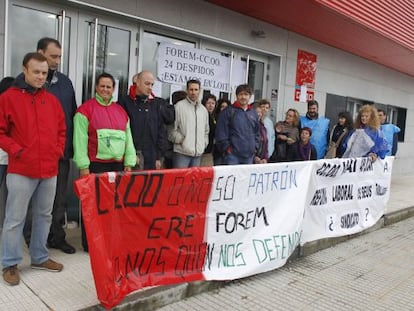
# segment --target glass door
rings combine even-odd
[[[50,2],[19,0],[12,0],[9,4],[9,17],[7,51],[8,58],[5,65],[5,74],[16,77],[22,70],[22,59],[26,53],[36,50],[38,40],[43,37],[51,37],[59,40],[62,45],[62,58],[60,71],[68,75],[74,86],[78,106],[84,101],[94,96],[95,77],[104,71],[113,75],[117,83],[117,88],[114,93],[115,99],[119,94],[126,95],[128,88],[128,80],[134,75],[137,68],[137,58],[138,44],[137,40],[138,24],[134,22],[128,23],[119,18],[110,16],[99,16],[95,13],[77,9],[62,5],[51,6]]]
[[[252,100],[258,100],[267,96],[268,92],[267,70],[269,62],[269,58],[265,55],[261,55],[257,53],[244,50],[243,49],[229,46],[224,46],[220,44],[202,40],[201,43],[201,47],[210,50],[222,53],[224,55],[228,55],[232,57],[230,83],[232,86],[232,94],[221,93],[219,97],[231,98],[231,100],[235,100],[235,94],[234,94],[236,86],[240,84],[247,83],[252,88],[253,92]]]
[[[114,94],[114,99],[127,94],[129,78],[134,75],[137,67],[137,58],[135,54],[137,50],[137,44],[136,39],[137,27],[110,22],[94,16],[94,18],[86,18],[80,22],[81,33],[87,34],[80,39],[83,43],[83,61],[78,63],[82,64],[82,102],[90,98],[95,96],[95,81],[97,76],[104,72],[108,73],[114,76],[116,83]]]
[[[43,37],[50,37],[59,40],[63,46],[62,55],[62,65],[60,70],[68,75],[69,62],[69,43],[71,35],[70,31],[72,22],[69,11],[59,8],[53,8],[39,4],[34,7],[30,7],[25,1],[10,3],[9,10],[10,14],[8,29],[9,29],[8,38],[8,49],[7,54],[9,57],[7,61],[5,70],[6,74],[15,77],[22,72],[22,61],[25,54],[29,52],[36,51],[38,40]]]
[[[7,45],[7,56],[5,70],[5,75],[17,76],[22,70],[22,61],[25,54],[36,50],[38,40],[43,37],[51,37],[59,40],[62,45],[62,58],[60,71],[68,75],[72,82],[74,87],[78,106],[85,100],[94,96],[94,83],[95,77],[104,71],[113,75],[117,82],[116,97],[120,94],[126,95],[128,90],[128,82],[137,70],[137,40],[138,26],[135,22],[128,23],[118,17],[106,16],[99,16],[95,13],[82,9],[72,8],[61,3],[52,5],[50,1],[9,0],[8,40]],[[72,189],[72,181],[78,177],[78,170],[72,165],[69,177],[69,191],[67,199],[67,212],[69,220],[78,220],[78,201]],[[2,217],[3,196],[0,194],[0,222]]]

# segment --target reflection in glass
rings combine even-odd
[[[248,82],[249,86],[252,88],[255,100],[258,100],[262,98],[263,90],[264,67],[264,63],[250,59],[249,63]]]
[[[38,40],[43,37],[50,37],[60,40],[60,35],[61,31],[60,26],[61,18],[58,14],[31,9],[18,6],[12,5],[10,10],[9,29],[9,41],[8,43],[10,59],[10,76],[17,76],[22,70],[22,61],[25,54],[36,50]],[[66,74],[68,73],[69,48],[70,30],[70,18],[66,16],[65,25],[65,41],[64,64],[64,68],[59,69]],[[32,26],[36,24],[36,28]]]
[[[100,74],[104,72],[110,73],[118,83],[118,93],[114,95],[115,99],[119,96],[127,95],[128,89],[129,61],[130,57],[130,32],[125,30],[103,25],[98,25],[98,30],[96,56],[96,64],[95,73],[96,77]],[[93,43],[95,24],[89,22],[89,32],[87,40],[87,49],[85,49],[85,70],[83,78],[83,89],[82,102],[95,96],[95,90],[91,91],[93,71],[93,59],[94,41]]]

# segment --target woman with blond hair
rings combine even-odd
[[[344,141],[343,146],[345,150],[342,158],[359,157],[370,157],[373,162],[379,157],[382,159],[386,156],[388,149],[387,143],[380,129],[380,122],[377,110],[371,105],[363,105],[360,109],[354,125],[354,129],[347,137]]]
[[[274,152],[268,162],[281,162],[288,161],[287,156],[288,152],[291,147],[295,142],[299,141],[299,128],[298,130],[299,122],[299,114],[297,110],[291,108],[286,111],[285,121],[280,121],[275,124],[275,135],[276,135]]]

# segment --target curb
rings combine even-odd
[[[116,311],[138,311],[155,310],[164,306],[201,293],[218,289],[226,285],[231,281],[196,281],[196,282],[168,285],[148,288],[131,294],[124,298],[122,302],[111,310]],[[294,252],[289,258],[288,262],[303,257],[308,256],[319,251],[333,246],[351,239],[377,230],[414,216],[414,205],[398,211],[383,215],[376,224],[362,232],[346,236],[323,239],[307,243],[303,247],[298,246]],[[96,305],[79,310],[82,311],[104,311],[105,309],[100,305]]]

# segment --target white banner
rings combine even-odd
[[[298,162],[294,163],[229,166],[214,166],[214,180],[206,215],[207,220],[205,239],[207,243],[207,248],[204,275],[207,280],[223,280],[243,277],[271,270],[284,265],[291,254],[300,243],[301,233],[301,227],[306,199],[306,190],[311,176],[312,166],[307,162]]]
[[[222,55],[216,52],[198,49],[176,45],[164,42],[161,42],[158,50],[157,77],[160,81],[173,84],[186,85],[187,80],[194,79],[200,80],[202,89],[213,90],[217,90],[221,92],[229,92],[230,58]]]
[[[367,158],[339,159],[259,165],[223,166],[214,167],[214,180],[206,214],[207,218],[205,240],[207,246],[204,276],[207,280],[222,280],[239,278],[272,270],[284,265],[289,257],[298,245],[320,239],[354,234],[372,226],[383,216],[389,196],[393,158],[388,156],[385,160],[378,160],[373,163]]]
[[[308,190],[308,195],[303,223],[303,233],[301,241],[301,245],[307,242],[325,238],[342,236],[360,232],[376,223],[383,216],[390,193],[390,189],[393,157],[386,157],[385,161],[379,159],[373,163],[367,158],[357,158],[322,160],[314,162],[311,180]]]

